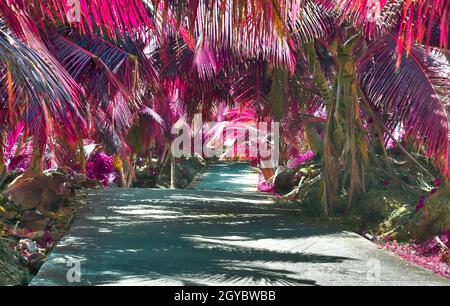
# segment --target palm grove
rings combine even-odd
[[[100,143],[121,170],[121,183],[124,187],[132,185],[135,160],[157,158],[160,168],[170,160],[171,127],[180,117],[189,122],[197,112],[213,120],[221,104],[254,108],[260,119],[272,118],[281,122],[283,151],[293,147],[310,147],[315,153],[315,163],[303,174],[307,178],[297,189],[296,198],[311,198],[320,212],[326,215],[346,211],[371,188],[389,180],[402,188],[438,178],[446,185],[449,173],[449,126],[450,54],[447,48],[450,4],[447,0],[381,0],[377,1],[359,0],[197,0],[193,1],[131,0],[64,1],[60,0],[9,0],[0,2],[0,88],[2,96],[0,107],[0,169],[5,177],[12,158],[25,155],[30,159],[28,171],[39,172],[52,167],[68,167],[86,174],[85,142]],[[398,154],[409,169],[395,163]],[[388,150],[388,142],[395,143],[396,151]],[[440,188],[440,193],[448,193],[448,188]],[[403,131],[403,137],[395,136],[399,130]]]

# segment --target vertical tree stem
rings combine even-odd
[[[171,189],[175,189],[176,187],[176,161],[175,157],[171,152],[170,156],[171,162],[171,180],[170,187]]]

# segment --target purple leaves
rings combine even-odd
[[[107,185],[113,181],[115,177],[113,163],[113,159],[109,156],[103,153],[95,153],[89,160],[86,165],[87,177],[91,179],[96,179],[104,185]]]
[[[128,87],[118,80],[119,72],[125,81],[125,76],[130,75],[130,55],[126,52],[94,35],[82,36],[75,36],[75,42],[55,32],[49,40],[49,44],[55,55],[69,72],[75,80],[84,87],[87,96],[90,101],[96,105],[103,100],[113,98],[119,91],[130,94],[130,87],[133,82],[128,76]]]

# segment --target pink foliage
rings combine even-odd
[[[421,197],[423,198],[420,198],[418,203],[416,207],[416,211],[417,211],[421,210],[424,206],[425,201],[426,197]]]
[[[401,257],[413,263],[430,270],[445,277],[450,277],[450,264],[444,255],[445,251],[435,238],[433,238],[423,242],[414,242],[410,244],[400,244],[396,241],[388,241],[383,244],[385,248],[392,251]],[[450,231],[447,231],[439,235],[440,240],[448,247],[450,247]],[[447,252],[449,252],[447,248]]]
[[[315,156],[315,154],[310,150],[307,151],[293,156],[290,156],[290,162],[288,163],[288,167],[291,169],[295,168],[306,161],[313,159]]]
[[[31,156],[29,155],[17,155],[19,156],[11,157],[9,160],[8,167],[8,171],[24,172],[29,168],[31,161]]]
[[[113,161],[111,157],[103,153],[95,153],[89,160],[86,165],[87,177],[91,179],[96,179],[102,183],[102,184],[107,185],[113,181],[115,177],[115,173],[113,165]]]
[[[433,182],[434,186],[436,187],[440,187],[441,186],[441,182],[440,178],[435,178]]]
[[[20,141],[21,137],[23,137],[23,133],[25,125],[23,121],[16,125],[14,129],[9,132],[6,139],[5,146],[4,156],[7,164],[8,171],[25,172],[29,167],[31,162],[31,158],[32,146],[28,143],[22,144],[20,148],[18,148]]]
[[[273,193],[275,192],[273,184],[266,181],[263,174],[261,173],[259,174],[258,185],[258,191],[261,192]]]

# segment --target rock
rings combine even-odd
[[[275,191],[280,194],[286,194],[293,190],[298,183],[298,179],[296,177],[296,172],[293,170],[288,169],[288,170],[283,169],[279,170],[277,168],[277,173],[275,174],[274,181]]]
[[[39,263],[45,259],[46,257],[45,255],[39,252],[38,252],[31,254],[27,259],[32,263]]]
[[[372,235],[368,233],[364,233],[363,236],[364,237],[370,241],[374,241],[374,239],[375,241],[374,236],[372,236]]]
[[[14,180],[8,187],[6,193],[10,195],[14,203],[18,206],[24,209],[36,209],[41,212],[58,211],[68,199],[70,196],[74,195],[71,180],[60,174],[52,174],[52,176],[30,173],[25,173]]]

